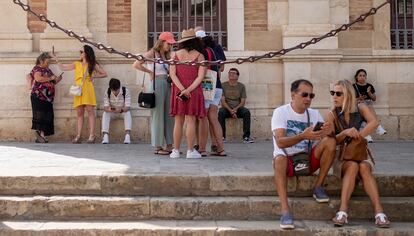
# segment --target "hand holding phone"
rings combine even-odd
[[[316,131],[320,131],[322,127],[324,124],[324,122],[317,122],[317,123],[314,127],[313,131],[316,132]]]
[[[180,95],[181,93],[182,92],[178,92],[176,96],[178,97],[183,101],[187,101],[190,99],[188,97],[184,95]]]

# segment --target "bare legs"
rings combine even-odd
[[[84,117],[85,109],[88,114],[89,133],[89,137],[88,141],[91,141],[95,139],[95,108],[94,106],[86,105],[81,105],[76,108],[77,116],[77,133],[75,138],[73,141],[74,143],[78,143],[80,139],[84,121]]]

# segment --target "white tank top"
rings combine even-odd
[[[160,64],[156,63],[155,70],[156,75],[164,75],[168,74],[169,65],[165,64]],[[149,62],[145,65],[146,67],[146,68],[152,71],[153,71],[154,65],[153,67],[153,63],[149,63]]]

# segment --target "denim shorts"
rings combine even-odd
[[[205,100],[204,103],[206,109],[207,109],[212,105],[218,106],[220,103],[221,98],[222,96],[223,90],[220,88],[216,88],[215,95],[214,94],[214,99],[212,100]]]

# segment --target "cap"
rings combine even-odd
[[[205,31],[201,30],[197,31],[196,31],[195,35],[196,33],[196,37],[203,38],[207,36]]]
[[[176,42],[174,38],[174,35],[170,32],[162,32],[159,37],[159,39],[165,41],[170,44],[175,44]]]

